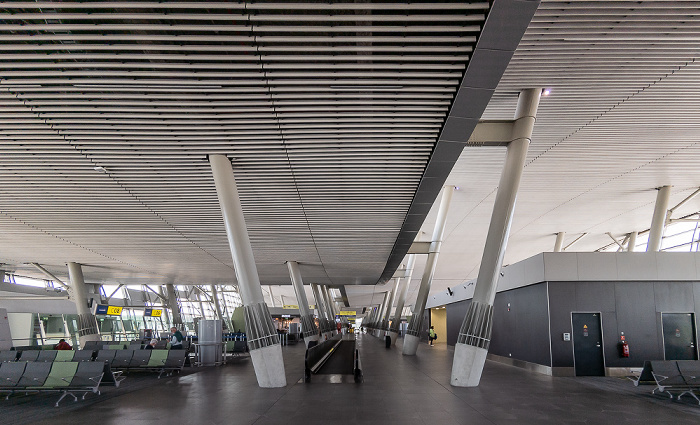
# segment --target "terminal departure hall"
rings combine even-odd
[[[148,423],[269,424],[692,424],[700,422],[700,361],[697,354],[700,287],[700,0],[508,0],[415,2],[398,0],[122,1],[0,1],[0,424]]]

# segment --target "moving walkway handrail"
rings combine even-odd
[[[359,383],[363,382],[363,376],[361,367],[360,362],[359,349],[355,349],[354,357],[353,366],[354,364],[353,370],[354,382]]]
[[[342,335],[338,334],[332,338],[317,345],[307,349],[305,359],[305,369],[309,372],[315,373],[320,369],[330,356],[338,345],[342,342]]]

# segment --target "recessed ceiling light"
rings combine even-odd
[[[105,173],[107,173],[107,169],[101,166],[97,165],[95,167],[94,165],[94,170],[98,172]]]
[[[551,92],[551,90],[549,89],[544,89],[542,93],[544,96],[548,96]]]

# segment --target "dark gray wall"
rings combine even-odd
[[[605,362],[607,367],[642,367],[645,360],[659,360],[664,358],[661,313],[695,312],[696,328],[700,309],[700,282],[680,282],[658,281],[654,282],[545,282],[498,293],[494,303],[494,322],[490,353],[553,367],[574,367],[572,342],[563,340],[563,333],[572,333],[571,312],[601,312]],[[452,345],[456,344],[458,333],[471,301],[467,300],[447,305],[447,344]],[[618,345],[622,331],[630,347],[630,358],[620,358]],[[551,363],[549,340],[551,326]]]
[[[492,338],[489,352],[500,356],[509,357],[545,365],[550,365],[549,336],[549,318],[547,308],[547,290],[545,282],[538,284],[498,293],[494,303],[493,328]],[[467,300],[447,305],[447,343],[455,346],[459,331],[471,301]],[[508,306],[510,302],[510,312]]]
[[[547,306],[547,283],[541,283],[498,293],[494,301],[493,330],[489,353],[502,356],[550,366],[549,317]]]
[[[571,324],[571,312],[600,312],[602,319],[603,338],[605,362],[607,367],[642,367],[645,360],[663,360],[663,341],[661,325],[661,313],[686,312],[695,312],[697,321],[697,314],[700,310],[700,282],[658,282],[549,282],[549,290],[552,342],[552,358],[554,367],[573,367],[573,349],[571,341],[563,341],[563,332],[572,333]],[[630,348],[630,358],[620,358],[618,344],[623,331]]]
[[[446,321],[447,337],[446,341],[448,345],[456,345],[458,334],[470,304],[472,300],[466,300],[446,305]]]

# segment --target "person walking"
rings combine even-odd
[[[437,335],[434,330],[434,326],[430,326],[429,331],[429,345],[432,346],[434,345],[433,342],[436,339]]]

